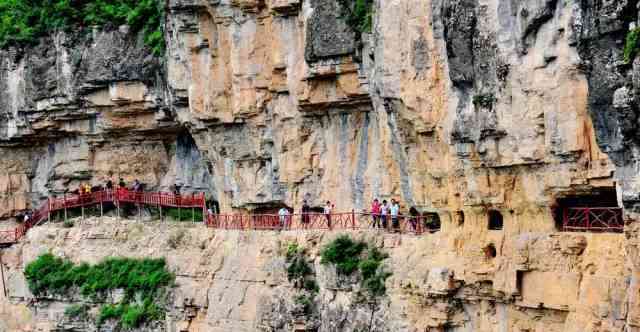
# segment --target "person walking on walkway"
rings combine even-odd
[[[106,189],[109,191],[113,190],[113,183],[111,179],[109,179],[106,184]]]
[[[279,216],[280,228],[284,230],[288,229],[287,228],[288,219],[289,215],[289,211],[286,207],[282,207],[279,211]]]
[[[416,232],[417,232],[417,227],[418,223],[419,213],[416,207],[412,206],[409,211],[409,215],[410,215],[409,221],[413,231]]]
[[[389,207],[387,201],[385,200],[384,199],[380,208],[381,226],[381,227],[385,229],[387,228],[387,224],[389,211]]]
[[[138,180],[139,179],[135,179],[132,187],[132,190],[135,192],[139,191],[140,184]]]
[[[120,178],[119,181],[119,188],[122,189],[126,189],[126,184],[123,178]]]
[[[372,227],[375,228],[379,228],[380,226],[380,213],[381,207],[379,202],[377,198],[376,197],[373,201],[371,208],[372,220]]]
[[[390,213],[392,226],[394,231],[398,231],[399,229],[399,212],[400,208],[398,202],[394,200],[396,199],[391,199]]]
[[[310,217],[309,215],[310,211],[310,207],[307,202],[307,200],[303,200],[302,209],[301,207],[302,221],[302,227],[305,228],[308,226]]]
[[[331,218],[332,206],[330,201],[327,201],[323,211],[326,219],[328,228],[331,229],[332,225],[331,224]]]

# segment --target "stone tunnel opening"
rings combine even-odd
[[[552,213],[556,229],[560,231],[589,231],[612,232],[622,232],[624,223],[623,220],[622,209],[619,207],[615,188],[598,188],[588,192],[572,194],[557,198],[555,203],[551,208]]]
[[[502,230],[503,228],[503,217],[501,213],[499,211],[495,210],[489,210],[488,215],[488,229],[491,230]]]
[[[425,212],[423,214],[426,230],[431,233],[434,233],[439,231],[441,227],[441,222],[438,213],[430,212]]]
[[[278,215],[280,209],[283,207],[286,208],[291,214],[293,211],[293,209],[285,204],[281,203],[274,202],[272,203],[264,203],[256,206],[251,210],[251,214],[256,215]]]

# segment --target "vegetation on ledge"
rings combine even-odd
[[[286,255],[287,271],[288,280],[293,283],[294,288],[299,289],[299,294],[294,298],[294,302],[299,309],[301,314],[310,315],[314,312],[314,301],[319,289],[319,288],[315,280],[315,275],[313,270],[307,260],[305,249],[301,247],[296,243],[290,243],[287,247]]]
[[[637,54],[640,48],[640,28],[635,28],[627,33],[623,53],[623,61],[627,64],[631,63]]]
[[[91,265],[84,263],[76,265],[69,261],[56,257],[51,254],[43,254],[27,265],[24,273],[31,291],[36,296],[56,295],[63,296],[68,296],[77,292],[95,302],[106,302],[107,296],[116,290],[124,291],[123,299],[117,304],[103,304],[96,321],[98,325],[109,319],[117,319],[120,326],[127,328],[136,327],[148,322],[164,318],[164,311],[161,301],[165,294],[165,289],[173,283],[174,277],[166,268],[164,259],[145,259],[109,258],[95,265]],[[68,317],[72,318],[84,316],[88,310],[84,307],[77,307],[71,306],[66,313]]]
[[[367,33],[371,32],[372,28],[374,10],[373,1],[371,0],[340,0],[343,10],[343,17],[348,25],[357,32],[362,33]]]
[[[150,47],[155,56],[163,55],[165,46],[163,28],[164,2],[159,0],[16,0],[0,0],[0,47],[5,47],[11,45],[23,45],[33,43],[37,38],[58,30],[68,30],[92,26],[117,25],[128,24],[134,32],[142,32],[145,44]]]
[[[355,241],[346,235],[341,235],[324,247],[321,253],[321,264],[333,264],[339,274],[350,275],[357,270],[360,272],[361,282],[361,287],[368,292],[371,297],[383,296],[386,292],[385,281],[392,274],[384,270],[382,263],[384,259],[388,258],[387,254],[380,251],[378,249],[360,241]]]

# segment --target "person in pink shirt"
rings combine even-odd
[[[371,208],[371,212],[373,220],[372,221],[372,226],[373,228],[377,228],[381,227],[380,222],[380,218],[381,206],[377,198],[375,198],[372,203]]]

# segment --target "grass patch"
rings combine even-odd
[[[156,56],[163,55],[165,46],[163,29],[164,13],[164,2],[159,0],[0,0],[0,46],[33,44],[37,38],[58,30],[69,30],[92,26],[116,25],[128,24],[134,32],[139,32],[143,33],[145,43]]]
[[[372,28],[374,9],[373,0],[340,0],[340,4],[342,5],[343,13],[343,18],[352,29],[360,33],[367,33],[371,32]]]
[[[631,63],[637,54],[640,47],[640,28],[635,28],[627,33],[627,34],[623,51],[623,60],[625,64]]]
[[[181,221],[179,222],[188,221],[192,221],[201,222],[203,219],[202,209],[181,208],[180,209],[176,208],[168,208],[165,210],[163,210],[163,213],[166,213],[166,216],[176,221]]]
[[[360,273],[361,281],[361,287],[367,291],[371,296],[376,297],[386,294],[385,280],[392,274],[384,270],[382,263],[384,259],[388,258],[387,254],[361,241],[355,241],[346,235],[341,235],[324,247],[321,253],[321,263],[326,265],[331,264],[335,266],[338,274],[349,275],[357,271]]]
[[[43,254],[27,265],[24,273],[30,290],[35,296],[56,295],[68,295],[75,291],[79,291],[81,295],[95,301],[105,301],[108,294],[117,289],[124,290],[124,299],[118,304],[103,306],[97,320],[98,325],[108,319],[118,319],[120,325],[127,327],[135,327],[147,322],[162,318],[164,312],[157,303],[157,299],[163,296],[165,288],[173,283],[174,277],[166,268],[164,259],[146,259],[108,258],[96,265],[82,264],[76,265],[69,261],[56,257],[51,254]]]

